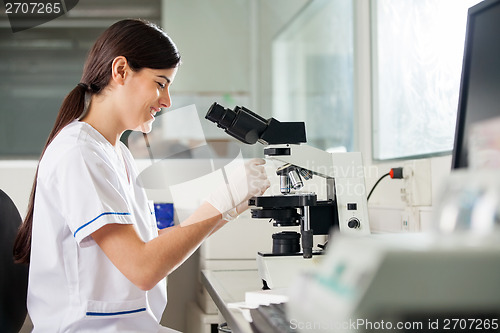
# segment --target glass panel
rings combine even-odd
[[[38,158],[50,132],[63,99],[76,85],[80,80],[86,55],[100,33],[113,23],[123,18],[138,16],[158,24],[160,24],[161,2],[156,0],[111,0],[103,2],[99,0],[83,0],[67,14],[35,28],[13,33],[6,15],[0,15],[0,98],[0,158]]]
[[[277,36],[273,44],[273,117],[281,121],[305,121],[308,143],[320,149],[339,149],[352,150],[353,140],[353,7],[352,0],[314,0]]]
[[[454,135],[463,53],[467,12],[469,7],[479,2],[479,0],[377,0],[372,2],[373,13],[374,79],[374,127],[373,131],[374,159],[391,159],[446,152],[452,150]]]

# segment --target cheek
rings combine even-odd
[[[141,99],[143,103],[147,103],[149,104],[153,103],[158,99],[161,94],[160,90],[157,86],[152,84],[148,85],[143,85],[137,86],[135,92],[133,92],[133,94]]]
[[[130,103],[129,106],[131,106],[149,109],[150,106],[154,106],[154,102],[158,99],[160,94],[158,89],[139,84],[131,87],[128,91],[128,99]]]

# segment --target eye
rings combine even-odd
[[[165,89],[166,88],[166,84],[159,82],[157,82],[160,87],[160,88]]]

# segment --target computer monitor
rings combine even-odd
[[[468,133],[472,125],[477,122],[500,116],[500,0],[485,0],[469,9],[460,89],[454,147],[452,157],[452,169],[468,168]]]

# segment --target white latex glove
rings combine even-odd
[[[270,182],[267,176],[264,166],[265,160],[256,158],[245,163],[241,163],[235,167],[231,168],[226,167],[227,173],[227,183],[222,185],[209,195],[207,201],[220,212],[225,220],[232,220],[248,208],[248,201],[251,197],[261,195],[270,187]]]

